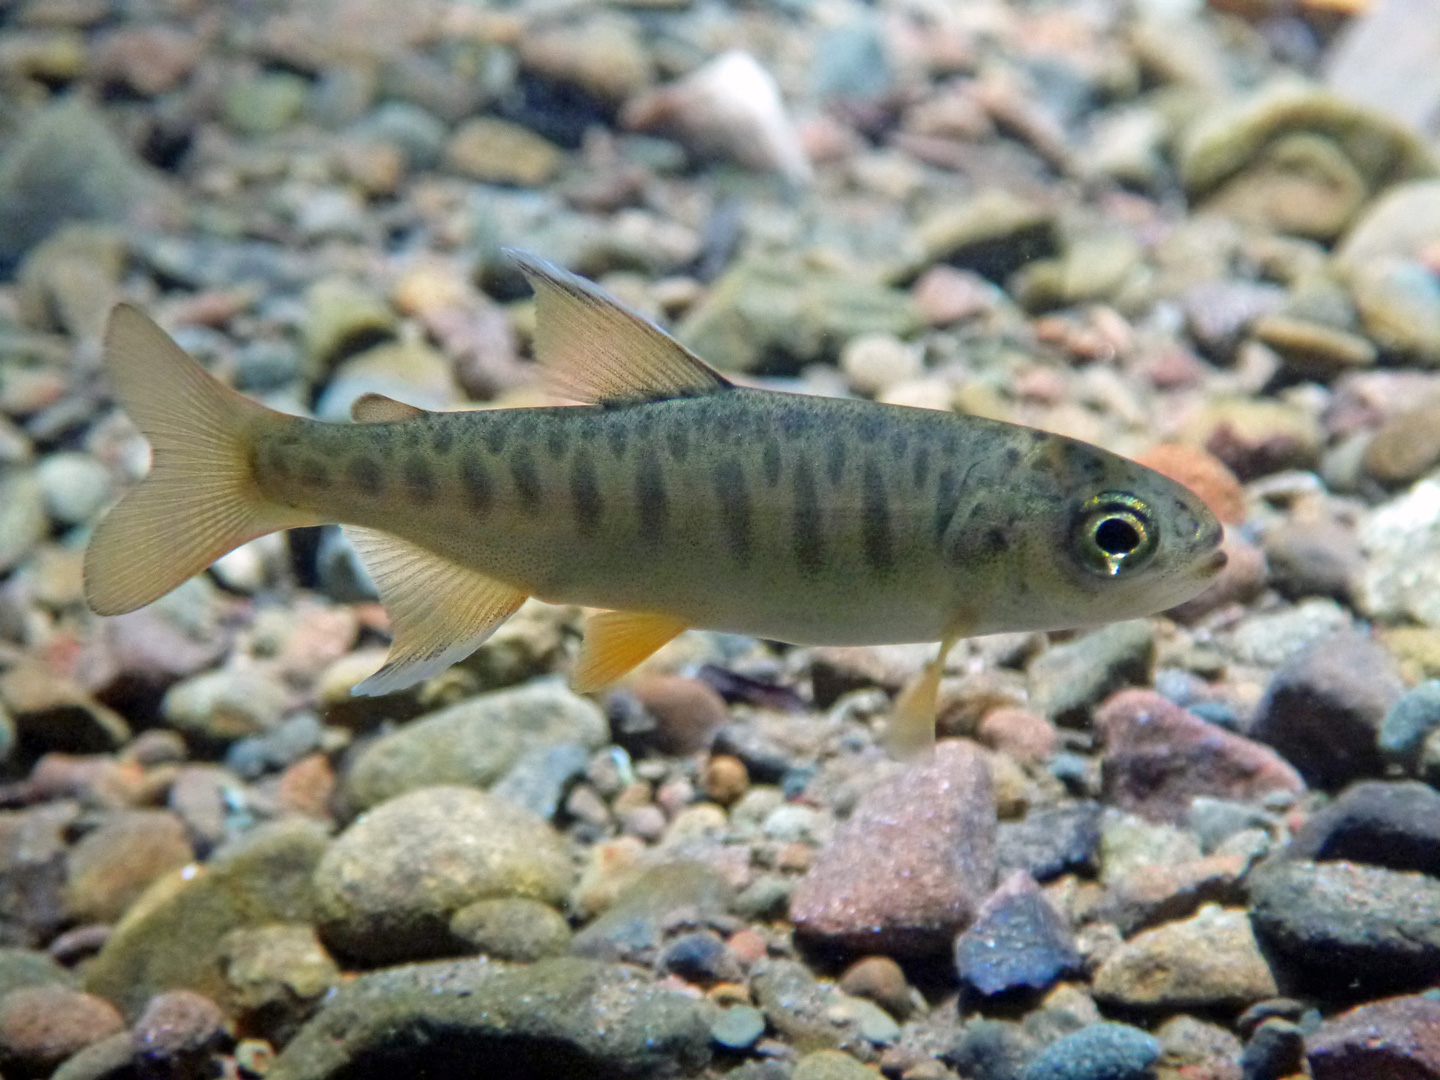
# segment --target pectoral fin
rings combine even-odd
[[[525,593],[411,543],[380,532],[347,526],[344,530],[375,583],[391,622],[392,643],[387,662],[380,670],[354,688],[355,695],[370,696],[390,693],[437,674],[473,652],[527,599]]]
[[[955,633],[943,640],[934,659],[926,665],[919,678],[904,689],[893,706],[890,724],[885,740],[888,748],[897,759],[908,760],[925,757],[933,750],[939,685],[947,656],[963,635]]]
[[[686,624],[666,616],[608,610],[587,619],[581,652],[572,675],[572,688],[581,693],[598,690],[618,679],[688,628]]]

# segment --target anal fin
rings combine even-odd
[[[390,693],[437,674],[474,651],[525,601],[527,594],[412,543],[374,530],[345,526],[345,532],[374,581],[391,622],[392,644],[385,666],[354,688],[355,695],[370,696]]]
[[[935,730],[939,687],[946,659],[962,635],[957,633],[948,636],[941,642],[937,655],[925,667],[918,679],[906,687],[897,698],[892,709],[890,725],[885,738],[886,746],[898,760],[911,760],[925,758],[933,751],[936,735]]]
[[[688,628],[688,624],[667,616],[608,610],[592,616],[586,622],[581,652],[572,674],[571,683],[575,692],[584,693],[600,689],[620,678]]]

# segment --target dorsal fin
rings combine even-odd
[[[376,392],[369,392],[362,395],[353,402],[351,408],[351,417],[354,422],[362,424],[386,423],[404,421],[425,415],[429,411]]]
[[[536,291],[535,354],[548,380],[557,391],[581,402],[612,405],[704,395],[731,387],[731,383],[652,322],[618,302],[596,286],[531,254],[508,248],[505,252],[516,261]]]

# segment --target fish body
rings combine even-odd
[[[356,690],[386,693],[438,671],[481,643],[527,596],[607,610],[590,621],[575,678],[581,689],[603,686],[687,627],[732,631],[801,644],[862,644],[941,640],[941,656],[897,707],[912,733],[928,727],[943,654],[957,637],[995,631],[1076,627],[1160,611],[1201,591],[1223,563],[1220,524],[1192,492],[1147,468],[1076,440],[1016,425],[925,410],[735,387],[656,327],[584,281],[528,256],[516,255],[537,290],[537,356],[554,384],[585,405],[433,414],[375,395],[356,403],[356,425],[328,424],[273,412],[217,383],[137,310],[121,306],[111,318],[105,358],[119,398],[152,445],[152,473],[98,525],[86,557],[86,595],[94,611],[112,615],[149,603],[245,540],[279,529],[330,522],[346,525],[390,613],[394,639],[388,665]]]

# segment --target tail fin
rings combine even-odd
[[[256,485],[250,461],[251,430],[258,417],[279,415],[217,382],[139,309],[121,304],[112,311],[105,334],[105,364],[119,402],[152,446],[150,474],[102,519],[93,532],[84,561],[85,597],[92,611],[102,615],[123,614],[158,599],[235,547],[275,530],[306,523],[293,511],[267,502]]]

